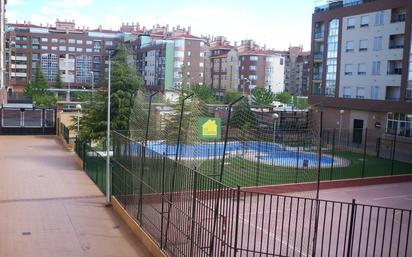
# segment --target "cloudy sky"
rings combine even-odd
[[[303,45],[307,51],[310,47],[311,16],[314,4],[312,0],[202,0],[159,0],[155,1],[131,0],[17,0],[9,0],[6,9],[6,18],[11,22],[20,21],[30,21],[34,24],[54,23],[57,18],[75,20],[77,25],[95,28],[100,25],[106,28],[118,29],[123,22],[137,22],[149,28],[156,24],[164,25],[168,23],[170,27],[179,25],[184,27],[191,26],[194,35],[225,35],[231,42],[253,37],[259,44],[280,50],[287,49],[289,45]]]

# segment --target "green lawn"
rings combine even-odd
[[[288,168],[268,165],[246,160],[242,158],[237,157],[227,159],[224,172],[223,183],[230,186],[246,186],[269,185],[317,181],[317,169]],[[362,177],[363,161],[363,154],[348,152],[337,152],[334,156],[346,159],[349,163],[348,167],[321,168],[321,180],[357,178]],[[392,162],[389,160],[372,156],[366,156],[364,173],[364,177],[382,176],[391,174]],[[412,164],[395,161],[393,174],[412,174]],[[215,173],[213,170],[212,160],[203,163],[199,170],[203,173],[212,176],[217,179],[220,168],[220,162]]]

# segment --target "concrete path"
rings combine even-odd
[[[141,243],[137,241],[130,230],[120,220],[111,208],[105,208],[105,197],[74,161],[74,154],[64,149],[55,137],[27,136],[0,136],[0,257],[7,257],[119,257],[150,256]]]

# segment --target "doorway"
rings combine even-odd
[[[362,144],[363,131],[364,121],[365,120],[354,119],[353,128],[353,142],[358,144]]]

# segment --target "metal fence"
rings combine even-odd
[[[83,162],[83,168],[87,174],[104,194],[106,193],[106,160],[104,156],[100,153],[95,150],[89,143],[82,141],[76,136],[74,147],[76,153]]]
[[[0,134],[11,135],[56,135],[56,110],[49,108],[26,108],[2,107],[0,110]]]
[[[411,210],[390,208],[352,203],[320,200],[309,198],[258,193],[229,187],[212,178],[186,166],[163,153],[154,151],[120,133],[114,132],[113,137],[112,182],[113,194],[128,212],[169,256],[392,256],[410,256],[409,238],[411,234]]]
[[[67,127],[62,123],[60,123],[60,134],[63,138],[66,143],[69,144],[71,140],[70,135],[70,131],[68,127]]]

